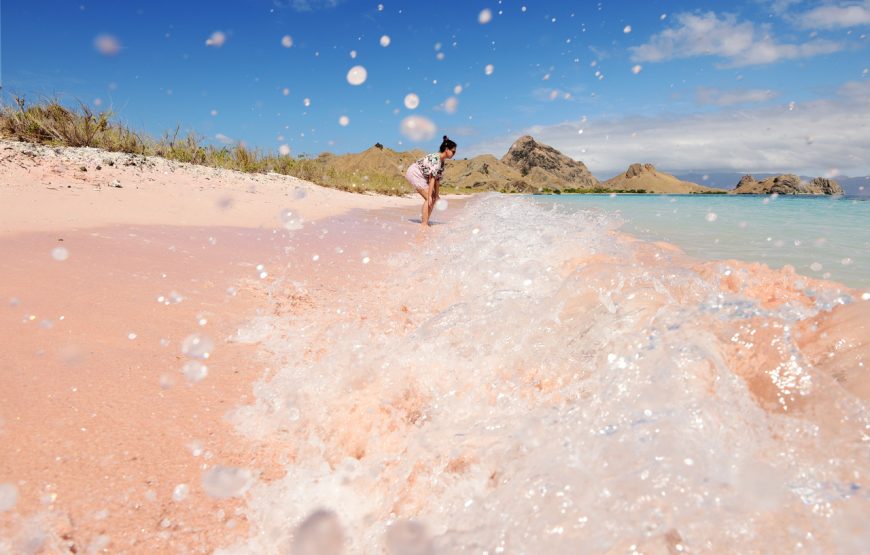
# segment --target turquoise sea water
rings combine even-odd
[[[644,239],[667,241],[680,247],[692,256],[710,259],[735,259],[764,263],[775,269],[790,264],[801,274],[817,278],[831,279],[855,287],[870,288],[870,202],[866,198],[848,197],[827,197],[692,195],[563,195],[533,197],[537,202],[570,210],[599,210],[619,214],[624,221],[622,230]]]

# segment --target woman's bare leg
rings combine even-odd
[[[427,190],[416,189],[418,193],[422,196],[424,200],[422,208],[421,220],[421,224],[425,226],[429,226],[429,218],[431,210],[431,201]]]

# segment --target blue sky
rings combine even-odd
[[[16,93],[32,99],[57,96],[111,110],[128,125],[157,136],[180,125],[182,133],[193,129],[214,144],[234,142],[291,155],[360,151],[378,142],[393,148],[434,150],[445,133],[459,143],[459,157],[490,153],[500,157],[517,137],[527,133],[586,163],[597,176],[607,178],[634,162],[650,162],[667,171],[791,171],[815,175],[870,174],[870,54],[870,1],[816,1],[796,0],[585,2],[547,1],[420,2],[339,0],[247,0],[216,2],[151,0],[147,2],[31,0],[2,3],[2,84],[6,102]],[[366,69],[362,84],[350,84],[347,73],[356,65]],[[408,94],[418,96],[419,105],[405,102]]]

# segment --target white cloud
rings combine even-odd
[[[843,47],[835,42],[818,38],[802,44],[777,44],[768,25],[757,27],[750,21],[738,22],[736,16],[729,14],[719,16],[712,11],[701,15],[682,13],[675,15],[677,25],[653,36],[647,43],[637,47],[630,47],[632,61],[638,62],[660,62],[672,59],[711,56],[722,58],[727,62],[723,65],[732,67],[773,63],[784,59],[799,59],[838,51]]]
[[[838,6],[832,5],[820,6],[798,16],[798,22],[801,27],[806,28],[826,29],[843,28],[864,25],[870,25],[870,0],[858,3],[847,3]]]
[[[343,2],[345,0],[274,0],[273,4],[277,7],[282,8],[288,7],[298,12],[311,12],[322,9],[334,8]]]
[[[217,133],[215,136],[215,139],[224,144],[230,144],[234,141],[231,138],[221,133]]]
[[[571,121],[549,126],[534,126],[498,140],[468,148],[469,156],[486,152],[501,156],[516,138],[527,133],[573,158],[584,162],[597,177],[605,179],[623,171],[633,162],[649,162],[668,172],[695,170],[711,171],[724,170],[743,172],[791,172],[812,175],[824,175],[834,169],[841,173],[862,175],[870,173],[870,160],[865,153],[870,152],[870,82],[851,82],[842,86],[834,98],[794,104],[791,111],[787,103],[749,110],[736,110],[680,116],[662,115],[654,117],[632,116],[611,120]]]
[[[745,104],[765,102],[779,96],[778,92],[768,89],[726,90],[704,87],[699,87],[696,91],[696,102],[700,105],[732,106],[739,104]]]

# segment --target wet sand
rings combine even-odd
[[[402,232],[420,232],[409,218],[417,213],[417,200],[349,194],[278,176],[253,176],[155,161],[145,168],[106,164],[109,153],[54,150],[3,142],[0,163],[0,326],[4,355],[0,367],[0,483],[6,486],[0,514],[0,551],[139,552],[208,552],[247,532],[240,498],[214,499],[202,487],[203,471],[216,465],[252,469],[262,481],[281,475],[281,449],[240,438],[225,416],[232,408],[251,401],[251,385],[271,363],[256,346],[227,341],[244,322],[271,308],[263,284],[282,294],[281,280],[302,280],[335,291],[351,272],[341,265],[362,266],[361,256],[336,256],[336,243],[367,251],[372,261],[364,271],[377,271],[380,251],[403,246],[382,223],[385,217],[402,223]],[[188,359],[180,345],[191,333],[211,337],[216,346],[206,361],[207,377],[190,384],[180,369]],[[308,302],[288,291],[284,306],[298,310]],[[294,231],[282,229],[282,209],[304,220],[289,222]],[[324,248],[324,256],[315,262],[309,253]],[[352,241],[345,234],[359,225]],[[123,187],[108,186],[116,179]]]

